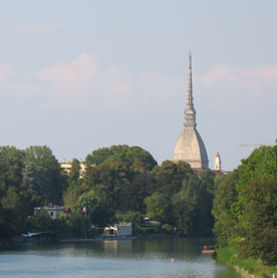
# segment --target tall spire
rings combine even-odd
[[[185,112],[185,119],[184,126],[186,127],[195,128],[196,126],[196,119],[195,115],[196,113],[193,105],[192,86],[192,69],[191,52],[189,55],[189,59],[188,78],[188,91],[186,107]]]
[[[196,128],[195,110],[193,105],[192,84],[192,70],[191,53],[189,56],[188,81],[188,89],[187,94],[186,107],[184,113],[184,117],[185,119],[184,124],[184,128],[177,141],[174,149],[173,160],[174,162],[183,161],[189,163],[192,169],[208,169],[208,158],[207,153],[204,142],[201,137]]]

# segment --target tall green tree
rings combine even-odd
[[[62,199],[62,193],[65,188],[66,184],[61,174],[61,170],[58,162],[50,149],[46,146],[32,146],[27,148],[25,152],[24,163],[24,168],[22,172],[23,177],[22,186],[23,190],[26,191],[33,200],[36,199],[39,203],[35,205],[40,205],[49,203],[60,204]]]
[[[276,214],[277,208],[276,204],[277,196],[277,145],[273,146],[263,146],[253,151],[249,157],[242,161],[241,165],[228,177],[224,178],[218,187],[215,196],[213,213],[216,221],[214,230],[217,236],[219,242],[219,246],[229,246],[236,250],[239,256],[252,257],[256,259],[262,259],[265,263],[272,264],[276,264],[277,254],[277,219]]]
[[[2,191],[5,191],[9,186],[13,186],[19,188],[22,181],[22,169],[24,165],[24,151],[16,149],[15,147],[11,146],[3,146],[5,147],[0,147],[0,182],[1,186],[3,189]],[[0,198],[3,193],[3,192],[1,194],[1,188],[0,189]]]
[[[83,192],[81,189],[81,185],[83,183],[78,180],[78,181],[72,181],[63,193],[63,202],[66,207],[73,208],[75,205],[79,197]]]
[[[104,201],[103,201],[98,197],[96,195],[93,190],[90,191],[82,194],[79,198],[77,202],[75,207],[77,211],[77,213],[82,214],[89,217],[91,223],[101,226],[104,226],[108,224],[112,224],[114,220],[115,213],[113,209]]]
[[[24,198],[20,195],[18,190],[16,187],[10,186],[7,191],[6,195],[2,199],[0,203],[1,210],[0,215],[0,221],[4,227],[2,231],[0,228],[0,240],[2,236],[3,237],[9,238],[15,235],[23,232],[26,225],[26,220],[28,216],[28,210]]]
[[[176,194],[172,198],[172,203],[174,215],[176,226],[180,229],[182,229],[185,234],[189,235],[202,234],[206,234],[210,232],[212,227],[211,204],[212,200],[210,194],[204,184],[203,180],[199,177],[193,174],[188,180],[184,179],[183,182],[182,189]]]
[[[213,203],[213,208],[212,212],[215,219],[214,232],[217,237],[219,244],[225,246],[228,244],[228,239],[232,238],[238,228],[239,224],[238,220],[236,216],[236,212],[234,209],[234,205],[238,199],[238,194],[236,188],[239,178],[239,173],[237,169],[229,175],[224,177],[221,181],[215,193],[215,197]]]
[[[166,195],[170,198],[182,188],[183,179],[188,179],[192,175],[192,171],[189,164],[181,161],[177,163],[167,160],[162,162],[161,166],[157,166],[153,168],[152,172],[151,172],[155,181],[154,185],[150,185],[152,188],[152,193],[156,191]]]
[[[267,236],[270,231],[277,230],[277,174],[275,177],[271,177],[263,180],[257,179],[253,180],[246,184],[245,189],[241,192],[244,202],[244,212],[240,219],[242,223],[244,223],[245,240],[241,246],[241,249],[246,256],[259,257],[260,255],[267,258],[270,252],[272,257],[276,260],[269,263],[276,263],[277,259],[277,253],[274,254],[277,250],[269,250],[265,245],[268,239]],[[273,245],[277,246],[277,237],[275,237]],[[271,239],[271,243],[273,243],[273,236]]]
[[[170,202],[167,197],[163,194],[158,192],[156,192],[152,194],[152,195],[145,198],[146,210],[146,215],[150,218],[159,221],[163,223],[169,223],[171,214],[170,213]]]
[[[79,160],[75,159],[72,160],[72,165],[71,169],[69,173],[69,180],[70,184],[72,182],[78,181],[78,180],[80,177],[80,171],[81,169]]]
[[[87,189],[87,191],[94,189],[95,194],[101,198],[106,200],[113,209],[117,210],[121,210],[121,203],[125,200],[121,200],[121,192],[124,187],[128,187],[133,177],[134,172],[125,164],[123,162],[117,161],[109,162],[111,161],[106,161],[97,166],[87,169],[84,180],[84,185],[81,187]]]

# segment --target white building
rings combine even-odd
[[[51,219],[55,220],[59,215],[65,212],[65,208],[60,206],[53,205],[53,206],[36,207],[34,209],[34,215],[38,215],[36,214],[42,209],[46,210],[51,218]]]
[[[132,236],[133,229],[132,228],[132,224],[130,223],[119,223],[121,224],[116,224],[112,226],[106,227],[104,230],[104,235],[109,236]]]
[[[215,158],[214,169],[216,171],[221,171],[222,170],[221,165],[221,158],[218,152],[217,153]]]

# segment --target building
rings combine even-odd
[[[107,227],[104,230],[104,235],[107,236],[132,236],[133,229],[132,228],[132,224],[130,223],[122,223]]]
[[[42,209],[46,210],[51,218],[53,220],[54,220],[61,214],[65,212],[68,212],[68,209],[63,207],[54,205],[50,205],[50,206],[39,207],[35,207],[34,210],[34,215],[38,215],[36,214]]]
[[[59,163],[62,170],[66,172],[67,173],[69,173],[71,171],[72,165],[72,161],[67,161],[63,160],[65,161]]]
[[[69,174],[72,168],[72,159],[71,161],[67,161],[63,160],[65,161],[59,163],[62,170]],[[86,164],[85,162],[80,160],[79,163],[80,161],[80,177],[83,178],[86,168]]]
[[[214,166],[214,170],[217,171],[221,171],[222,170],[221,165],[221,158],[219,154],[219,152],[217,152],[215,159]]]
[[[190,164],[192,169],[207,169],[209,161],[205,145],[201,137],[196,128],[196,112],[194,108],[193,102],[192,87],[192,75],[191,54],[189,57],[188,88],[188,92],[186,106],[184,114],[184,128],[179,137],[175,146],[172,162],[184,161]]]

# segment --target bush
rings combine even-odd
[[[262,261],[263,260],[265,264],[270,265],[276,265],[277,263],[277,229],[272,229],[268,231],[265,231],[264,233],[263,245],[264,249],[263,247]]]
[[[142,227],[144,228],[140,228],[140,232],[144,235],[147,236],[145,235],[150,235],[159,233],[160,231],[160,227]]]
[[[168,233],[168,234],[173,232],[173,227],[171,225],[167,224],[163,224],[161,228],[163,232]]]

